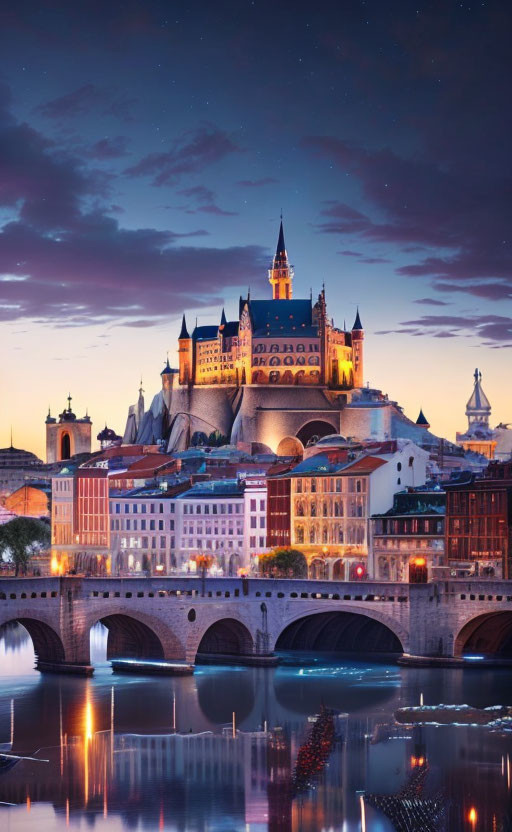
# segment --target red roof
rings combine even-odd
[[[377,457],[366,456],[359,459],[339,472],[341,474],[356,472],[361,474],[366,473],[371,473],[387,463],[387,461]]]

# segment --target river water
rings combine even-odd
[[[398,668],[397,664],[333,656],[287,654],[276,669],[200,666],[191,678],[142,677],[113,674],[105,657],[105,629],[99,624],[92,632],[92,650],[96,671],[92,680],[36,673],[31,641],[23,628],[16,624],[0,638],[0,752],[33,759],[0,758],[0,829],[4,832],[59,832],[64,829],[131,830],[174,830],[184,832],[385,832],[389,830],[495,832],[512,831],[512,733],[462,725],[411,727],[396,725],[393,713],[401,706],[424,704],[469,704],[480,707],[512,703],[511,674],[508,670]]]

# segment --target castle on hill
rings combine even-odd
[[[238,320],[228,321],[223,309],[218,325],[196,326],[190,331],[184,314],[178,341],[179,369],[172,369],[168,360],[161,374],[162,386],[146,411],[141,384],[137,403],[130,406],[123,443],[162,444],[169,451],[186,449],[190,444],[203,443],[214,433],[250,451],[265,450],[285,454],[300,454],[308,444],[332,433],[359,439],[409,438],[421,444],[429,424],[416,424],[405,417],[399,407],[380,391],[364,387],[364,333],[358,309],[352,329],[338,328],[328,314],[325,287],[316,298],[293,298],[293,269],[289,261],[281,220],[276,251],[268,273],[272,297],[267,299],[240,298]]]
[[[363,386],[363,344],[364,334],[358,312],[351,332],[337,328],[328,316],[324,288],[313,305],[312,299],[293,299],[293,270],[289,262],[284,239],[283,225],[281,221],[276,252],[268,274],[272,292],[272,299],[258,300],[240,298],[238,320],[228,322],[223,309],[219,325],[195,327],[190,335],[184,315],[179,341],[179,385],[274,385],[325,386],[335,392]]]

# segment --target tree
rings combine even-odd
[[[302,578],[307,577],[307,561],[304,555],[298,550],[284,547],[275,549],[269,554],[260,555],[259,560],[259,569],[262,574],[269,577],[286,578]]]
[[[15,566],[15,575],[26,574],[31,556],[38,550],[50,545],[50,530],[47,524],[39,520],[26,517],[18,517],[0,526],[0,555],[7,554]]]

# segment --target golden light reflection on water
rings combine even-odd
[[[90,686],[88,683],[87,687],[85,708],[84,709],[84,740],[83,744],[84,766],[84,805],[87,806],[89,799],[90,753],[90,751],[93,735],[93,713],[90,695]]]

